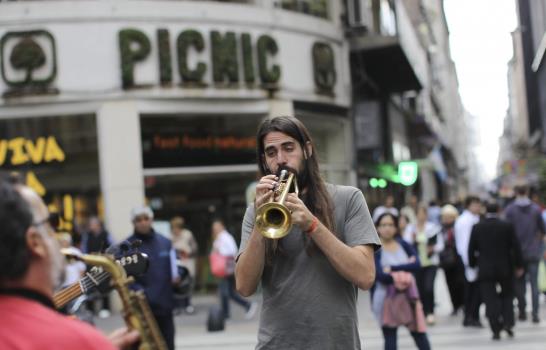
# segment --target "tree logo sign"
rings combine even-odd
[[[3,95],[39,94],[48,93],[54,93],[57,91],[49,86],[55,80],[57,72],[55,38],[48,32],[44,30],[28,31],[8,32],[1,37],[0,42],[0,70],[3,81],[11,88]]]

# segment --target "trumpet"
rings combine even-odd
[[[283,204],[293,182],[296,195],[299,192],[297,182],[293,173],[290,173],[286,170],[282,170],[280,175],[278,184],[274,191],[273,196],[269,202],[264,204],[257,208],[255,224],[259,232],[265,237],[271,239],[279,239],[285,236],[289,233],[292,226],[291,211]],[[278,201],[274,200],[278,197]]]

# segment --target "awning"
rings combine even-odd
[[[371,37],[363,36],[350,39],[351,55],[351,61],[360,63],[356,69],[364,69],[367,76],[373,81],[374,85],[387,92],[396,93],[413,90],[420,90],[422,86],[397,37]]]

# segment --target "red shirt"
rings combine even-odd
[[[19,296],[7,295],[0,295],[0,349],[5,350],[17,349],[26,350],[68,349],[89,350],[110,350],[116,349],[104,335],[91,326],[81,321],[69,318],[35,300]]]

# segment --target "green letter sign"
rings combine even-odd
[[[190,70],[187,64],[188,47],[192,46],[197,52],[201,52],[204,48],[204,40],[202,34],[195,30],[189,29],[180,33],[177,39],[177,44],[178,64],[182,82],[203,84],[202,80],[208,66],[204,62],[199,62],[194,70]]]
[[[238,72],[238,65],[236,45],[236,37],[234,32],[228,32],[223,36],[217,31],[211,31],[211,50],[213,69],[213,80],[217,83],[223,83],[226,76],[229,83],[236,83],[239,81]]]
[[[119,42],[121,58],[122,84],[124,88],[130,88],[134,86],[134,64],[145,59],[150,54],[150,41],[144,33],[135,29],[124,29],[119,32]],[[134,49],[132,48],[133,44],[137,44],[138,48]]]

